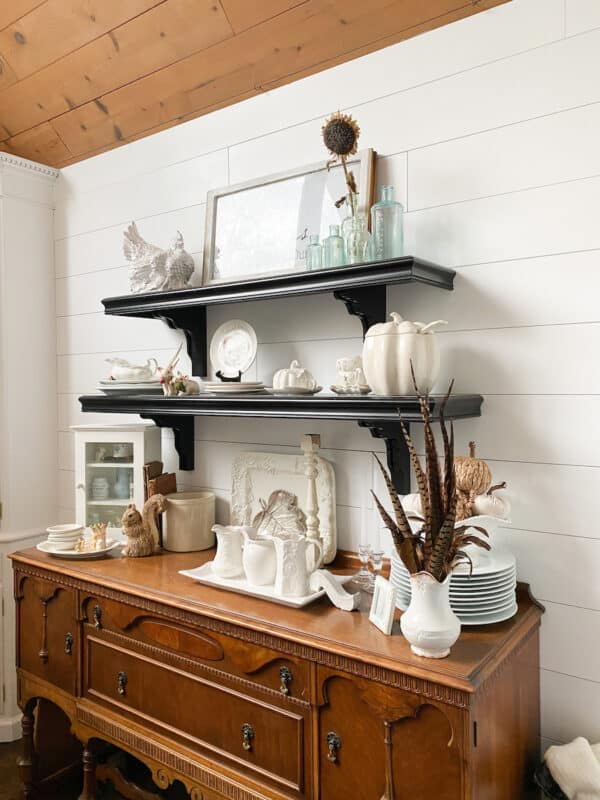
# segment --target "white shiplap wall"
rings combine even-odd
[[[90,391],[105,370],[106,353],[118,353],[138,361],[154,353],[163,358],[179,343],[178,335],[159,322],[103,317],[100,298],[129,291],[120,233],[132,218],[149,241],[165,244],[179,227],[199,266],[203,235],[206,190],[324,158],[319,131],[324,115],[338,107],[351,110],[362,124],[362,143],[379,151],[378,184],[392,181],[406,206],[407,251],[458,269],[454,294],[417,287],[389,289],[388,306],[414,319],[449,319],[449,330],[439,335],[444,357],[441,386],[452,374],[459,390],[485,394],[484,417],[456,425],[461,447],[473,437],[498,478],[509,481],[513,502],[513,526],[498,535],[518,555],[520,575],[546,605],[542,642],[543,741],[566,741],[579,733],[600,741],[600,534],[596,503],[600,485],[600,226],[597,219],[600,206],[600,4],[595,0],[518,0],[503,6],[65,169],[59,185],[56,219],[56,249],[60,502],[65,520],[74,516],[73,444],[68,425],[95,419],[78,411],[77,394]],[[354,425],[226,420],[199,420],[196,429],[196,471],[179,476],[184,485],[213,487],[219,496],[219,515],[226,518],[232,458],[241,450],[259,448],[291,451],[306,430],[321,431],[325,454],[336,464],[341,545],[351,548],[376,527],[367,489],[376,482],[370,452],[382,446]],[[359,324],[333,299],[321,297],[214,309],[209,315],[209,333],[228,316],[244,317],[255,326],[261,347],[253,374],[268,381],[275,370],[297,356],[325,386],[332,382],[336,357],[360,352]],[[174,464],[171,440],[164,434],[168,462]]]

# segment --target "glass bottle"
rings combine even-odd
[[[340,233],[340,225],[334,224],[329,226],[330,235],[323,241],[322,250],[323,248],[323,267],[328,268],[342,266],[345,262],[344,241]]]
[[[374,261],[403,256],[403,215],[404,209],[401,203],[394,200],[394,186],[383,186],[381,200],[373,205],[371,209],[371,226],[372,236],[371,251]]]
[[[312,234],[309,239],[309,243],[307,247],[306,256],[307,269],[310,270],[322,269],[322,247],[319,241],[319,234]]]
[[[355,264],[362,263],[368,260],[367,254],[369,246],[369,241],[371,237],[367,227],[367,218],[365,212],[357,211],[354,217],[348,217],[344,220],[343,227],[346,259],[346,263],[351,264]]]

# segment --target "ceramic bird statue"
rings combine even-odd
[[[182,234],[178,231],[175,239],[170,247],[165,250],[149,243],[140,235],[134,221],[124,232],[123,252],[130,264],[130,288],[133,293],[173,290],[187,288],[194,269],[193,259],[185,249]]]

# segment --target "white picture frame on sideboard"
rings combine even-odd
[[[377,576],[375,582],[373,598],[369,615],[370,622],[380,629],[385,635],[390,635],[392,630],[396,601],[397,589],[387,580],[381,576]]]

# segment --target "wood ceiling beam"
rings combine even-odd
[[[232,29],[221,6],[213,0],[165,0],[148,12],[135,18],[73,52],[42,70],[0,93],[0,122],[13,136],[44,121],[53,119],[88,102],[92,102],[115,89],[153,73],[161,68],[233,35]]]
[[[90,0],[48,0],[0,31],[0,52],[19,79],[25,78],[133,18],[164,2],[163,0]]]
[[[108,36],[104,35],[23,81],[0,92],[0,136],[5,138],[0,147],[57,166],[63,166],[153,133],[412,36],[500,4],[508,0],[362,0],[265,0],[260,13],[269,17],[252,24],[247,10],[257,5],[240,0],[169,0],[115,29],[119,50],[106,51]],[[102,50],[105,57],[93,75],[93,89],[76,59],[87,59],[93,49],[96,55]],[[69,69],[62,88],[69,87],[69,105],[56,89],[54,69],[69,60]],[[130,81],[104,93],[93,94],[100,86],[114,84],[116,74],[122,84],[126,75]],[[201,2],[208,27],[194,14]],[[12,124],[27,127],[6,139]],[[162,24],[168,26],[169,36],[160,36]],[[60,110],[50,117],[46,106]],[[16,90],[25,86],[25,98]],[[198,47],[198,36],[206,37]],[[177,8],[180,14],[165,13]],[[175,54],[184,56],[173,63]],[[185,47],[197,49],[188,54]],[[146,74],[136,77],[140,69]],[[35,98],[44,97],[45,104]]]

